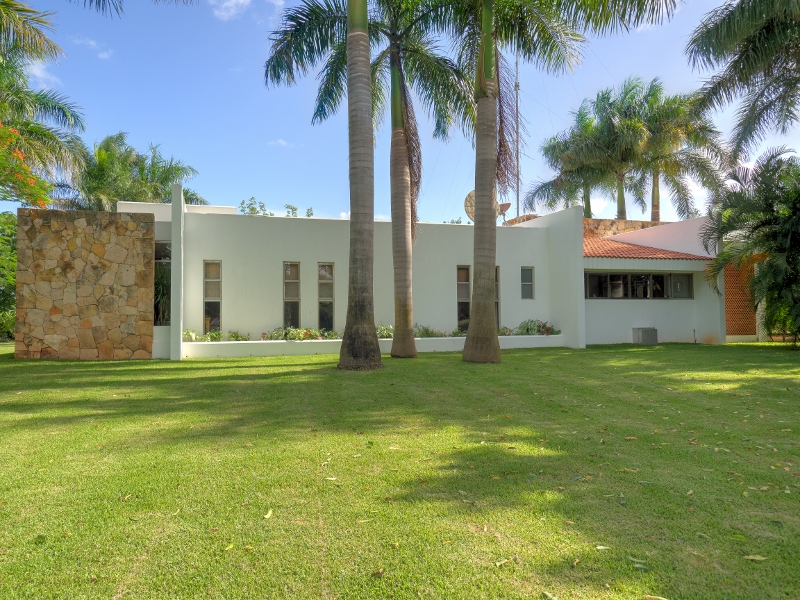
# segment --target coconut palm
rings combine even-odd
[[[379,125],[388,102],[392,129],[390,165],[395,305],[395,329],[391,353],[394,357],[414,357],[416,353],[413,330],[412,291],[412,250],[422,166],[419,138],[411,97],[412,89],[435,123],[434,137],[447,138],[452,124],[456,122],[468,130],[472,120],[472,101],[469,83],[453,62],[441,54],[427,31],[431,14],[438,7],[417,2],[402,3],[395,0],[379,0],[374,3],[369,25],[375,56],[371,66],[373,76],[372,99],[374,125]],[[273,34],[272,52],[265,65],[266,84],[292,84],[297,76],[324,62],[313,120],[314,124],[326,119],[339,108],[344,93],[346,40],[345,27],[346,8],[342,0],[321,1],[311,0],[300,6],[286,11],[282,27]]]
[[[36,60],[44,60],[57,58],[62,52],[59,46],[47,37],[46,31],[53,29],[50,20],[53,12],[39,12],[15,0],[0,0],[0,55],[4,56],[13,52],[20,52],[29,57]]]
[[[800,332],[800,159],[796,156],[788,156],[785,147],[768,151],[761,156],[753,167],[740,167],[729,173],[726,186],[712,196],[709,219],[701,234],[705,249],[717,255],[706,270],[707,280],[716,289],[719,276],[728,264],[738,267],[755,267],[749,282],[750,295],[755,305],[762,305],[765,309],[767,326],[780,325],[793,335],[795,346]]]
[[[577,163],[571,146],[595,135],[595,120],[588,101],[584,101],[578,110],[573,113],[574,122],[570,129],[550,138],[542,145],[541,152],[548,166],[556,172],[556,176],[549,181],[539,180],[525,195],[524,209],[531,212],[540,206],[551,210],[579,205],[583,206],[585,218],[592,218],[591,193],[593,189],[599,189],[610,196],[614,189],[613,182],[608,173],[593,166]]]
[[[704,106],[720,108],[738,97],[743,97],[737,116],[732,142],[733,152],[737,156],[760,142],[768,131],[773,130],[786,135],[800,120],[800,19],[800,2],[785,0],[730,0],[723,5],[708,13],[692,35],[686,50],[690,62],[694,67],[718,70],[701,89]]]
[[[124,0],[84,0],[84,6],[98,11],[103,14],[112,14],[121,15],[124,7]],[[182,4],[187,5],[194,4],[196,0],[152,0],[156,3],[164,2],[174,4]],[[74,2],[79,0],[69,0]]]
[[[26,163],[36,172],[52,180],[58,176],[75,172],[81,168],[83,158],[81,141],[77,133],[84,130],[83,117],[78,107],[56,92],[49,90],[32,90],[29,86],[29,81],[26,69],[31,59],[18,47],[14,47],[5,54],[0,61],[0,122],[12,126],[20,132],[15,146],[25,155]]]
[[[696,180],[709,190],[716,190],[720,184],[720,168],[725,165],[727,158],[720,134],[704,111],[698,109],[695,95],[680,95],[666,96],[662,93],[656,93],[650,97],[646,110],[645,122],[649,135],[640,163],[639,171],[643,178],[642,185],[651,187],[651,221],[660,222],[660,184],[664,184],[669,191],[672,203],[680,219],[691,218],[697,214],[689,184],[690,177]]]

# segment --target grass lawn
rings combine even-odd
[[[798,599],[800,592],[800,355],[776,344],[709,347],[692,345],[630,346],[505,351],[502,365],[466,365],[457,354],[426,354],[415,360],[384,360],[386,369],[369,373],[337,372],[332,356],[121,363],[14,361],[11,345],[0,345],[0,598],[207,598],[476,599],[480,598],[641,599],[649,595],[670,599]]]

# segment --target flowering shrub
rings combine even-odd
[[[52,187],[49,183],[37,176],[25,162],[26,156],[15,145],[19,136],[19,131],[12,127],[8,127],[0,123],[0,199],[9,200],[17,200],[27,205],[43,208],[49,201],[48,195]]]
[[[550,325],[546,322],[539,320],[525,320],[513,331],[514,335],[559,335],[561,332]]]

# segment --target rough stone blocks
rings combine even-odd
[[[152,214],[111,213],[107,212],[18,209],[17,320],[15,334],[15,358],[55,358],[77,360],[152,358],[153,302],[137,301],[142,298],[153,299],[154,271],[154,218]]]

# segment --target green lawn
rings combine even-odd
[[[457,354],[426,354],[415,360],[384,359],[385,369],[371,373],[336,372],[336,357],[99,363],[14,361],[8,344],[0,346],[0,598],[342,598],[465,598],[641,599],[646,595],[675,599],[797,599],[800,595],[800,354],[778,345],[611,347],[506,351],[501,365],[466,365]]]

